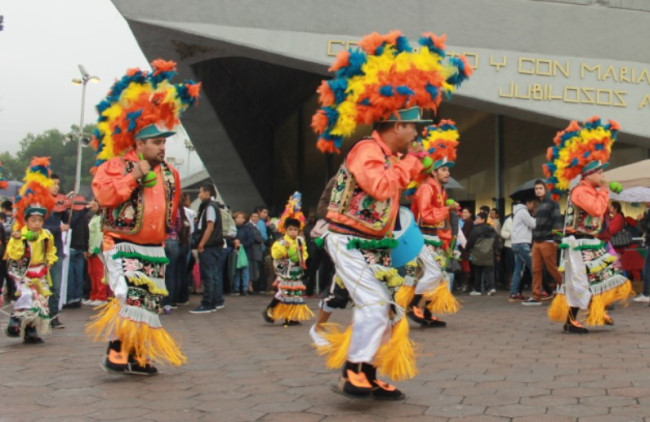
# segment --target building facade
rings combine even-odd
[[[306,207],[313,209],[326,182],[341,161],[341,156],[324,156],[315,149],[315,137],[309,126],[317,105],[315,91],[337,53],[369,33],[399,29],[415,42],[420,33],[430,31],[448,36],[448,51],[465,54],[476,71],[449,103],[443,104],[435,118],[452,118],[457,124],[461,137],[457,164],[452,173],[465,189],[452,191],[453,198],[477,205],[504,206],[509,192],[529,179],[540,177],[546,150],[556,132],[573,119],[583,120],[595,115],[619,121],[622,129],[613,154],[612,167],[648,157],[650,126],[650,50],[641,47],[650,36],[650,2],[640,0],[405,0],[401,1],[371,0],[314,2],[301,0],[189,0],[182,2],[167,0],[112,0],[129,24],[147,59],[163,58],[178,61],[180,77],[203,81],[202,104],[182,120],[210,176],[224,198],[234,209],[249,210],[262,203],[279,210],[293,190],[301,190]],[[369,127],[358,132],[359,137],[369,133]]]

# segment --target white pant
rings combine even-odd
[[[392,301],[391,296],[384,283],[377,280],[374,275],[375,270],[385,270],[386,267],[368,264],[358,249],[347,249],[347,243],[353,237],[330,232],[325,238],[325,243],[327,250],[335,265],[336,273],[342,280],[354,304],[352,327],[352,337],[346,360],[356,363],[363,362],[371,363],[379,347],[390,339],[391,329],[391,322],[389,316],[389,309]]]
[[[435,258],[435,256],[427,244],[424,244],[417,258],[417,262],[423,274],[417,280],[415,291],[416,295],[431,293],[437,288],[442,279],[442,273],[438,263]]]

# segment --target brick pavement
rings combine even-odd
[[[398,384],[408,397],[406,401],[397,403],[351,400],[329,391],[328,385],[336,381],[338,373],[325,369],[324,362],[309,345],[308,324],[299,327],[265,326],[259,313],[271,297],[227,297],[226,308],[210,315],[190,315],[188,306],[162,317],[166,327],[179,338],[190,363],[180,368],[160,366],[161,375],[148,378],[105,374],[98,365],[106,346],[88,341],[81,329],[91,313],[90,309],[64,310],[60,316],[68,327],[45,337],[45,345],[27,346],[14,339],[0,336],[0,421],[98,421],[102,420],[347,422],[352,421],[440,421],[587,422],[650,421],[650,308],[637,303],[611,312],[617,326],[597,329],[585,336],[562,334],[560,325],[551,323],[545,318],[546,307],[528,307],[508,303],[504,292],[494,297],[461,297],[464,307],[459,314],[447,318],[447,329],[412,330],[412,338],[424,347],[419,356],[419,377]],[[336,312],[332,321],[348,323],[350,310]],[[308,302],[315,310],[317,300]]]

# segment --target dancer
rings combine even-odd
[[[179,114],[197,101],[200,85],[190,81],[175,85],[169,82],[175,73],[175,63],[157,60],[152,63],[153,72],[130,69],[126,75],[114,84],[107,98],[98,105],[99,119],[93,142],[98,154],[92,188],[98,203],[102,206],[104,239],[103,252],[108,281],[115,298],[102,307],[86,330],[98,341],[110,340],[102,366],[105,370],[140,375],[156,375],[158,370],[153,366],[153,361],[165,361],[177,367],[187,361],[175,341],[162,327],[159,316],[161,299],[168,294],[164,280],[166,259],[163,244],[179,203],[181,189],[178,172],[164,160],[166,138],[175,133],[171,130],[179,123]]]
[[[448,199],[444,186],[449,181],[451,168],[455,165],[458,134],[454,121],[442,120],[439,124],[426,127],[422,137],[423,148],[433,162],[433,171],[410,184],[407,197],[415,190],[411,209],[425,240],[425,244],[416,259],[407,265],[407,274],[416,281],[414,286],[403,286],[398,293],[397,300],[400,305],[407,307],[407,317],[424,327],[445,327],[446,323],[432,313],[456,313],[459,308],[459,303],[450,292],[446,267],[455,247],[450,222],[450,214],[457,211],[459,206],[455,201]]]
[[[551,193],[556,197],[568,190],[570,181],[576,176],[581,175],[580,183],[570,190],[565,220],[565,231],[567,236],[563,238],[560,248],[564,249],[564,281],[550,307],[548,313],[550,319],[557,322],[564,322],[564,332],[584,334],[589,332],[577,319],[579,309],[588,310],[586,325],[613,325],[613,320],[606,314],[606,307],[617,301],[624,301],[633,293],[630,281],[616,270],[614,264],[617,258],[609,254],[604,243],[595,236],[601,231],[603,216],[607,209],[610,189],[620,192],[621,188],[617,183],[608,184],[603,175],[603,169],[607,166],[613,144],[620,126],[613,120],[604,125],[598,117],[593,117],[581,124],[573,120],[564,131],[558,132],[554,140],[555,145],[548,150],[549,161],[543,167]]]
[[[400,194],[412,179],[423,171],[421,145],[414,142],[418,134],[417,125],[431,122],[420,118],[421,109],[436,109],[442,98],[472,72],[464,58],[453,58],[443,65],[444,39],[430,33],[422,35],[418,52],[413,52],[406,38],[398,30],[385,35],[374,33],[362,39],[359,44],[361,50],[342,51],[331,69],[336,78],[322,83],[318,90],[322,106],[313,118],[312,126],[319,135],[318,147],[324,152],[338,151],[344,138],[353,134],[358,124],[375,124],[373,134],[353,145],[339,170],[328,208],[329,231],[323,242],[335,265],[335,269],[355,305],[352,325],[343,333],[333,324],[326,324],[324,336],[329,345],[319,347],[319,352],[328,356],[327,363],[330,368],[343,367],[343,376],[335,391],[354,397],[372,397],[385,400],[400,400],[405,397],[401,391],[377,378],[377,370],[396,380],[412,378],[416,373],[413,345],[408,336],[408,322],[403,317],[403,309],[395,305],[392,294],[402,280],[391,266],[390,250],[397,241],[391,237],[398,211]]]
[[[306,288],[303,282],[305,276],[306,262],[308,257],[305,239],[299,235],[305,224],[305,218],[301,210],[301,196],[300,192],[295,192],[290,198],[280,219],[277,228],[284,236],[273,244],[271,252],[276,274],[274,285],[277,289],[277,293],[262,314],[265,321],[271,323],[280,319],[284,320],[283,326],[299,325],[301,321],[308,320],[314,316],[304,300],[304,292]]]
[[[49,192],[52,182],[50,178],[49,158],[35,157],[28,168],[16,205],[14,230],[7,245],[6,253],[8,274],[15,285],[18,294],[6,332],[9,337],[19,337],[22,329],[25,344],[34,344],[43,342],[38,333],[45,334],[50,332],[50,319],[48,305],[48,298],[51,294],[51,282],[49,269],[57,260],[56,249],[52,234],[43,227],[45,220],[54,207],[54,199]]]

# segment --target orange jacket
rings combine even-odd
[[[173,198],[167,198],[160,164],[152,169],[157,174],[157,182],[155,186],[150,188],[144,188],[144,212],[142,228],[134,235],[105,231],[104,242],[105,250],[112,247],[114,239],[121,239],[138,244],[161,244],[166,240],[167,234],[166,213],[168,203],[171,199],[171,215],[175,217],[180,200],[181,188],[179,175],[176,169],[167,164],[172,171],[174,178],[175,189]],[[115,207],[125,202],[140,184],[131,173],[126,173],[125,161],[139,161],[135,151],[131,151],[122,157],[115,157],[99,166],[92,182],[93,193],[99,204],[103,207]]]
[[[450,212],[449,207],[445,205],[447,198],[446,192],[433,176],[429,176],[426,180],[417,190],[412,201],[411,209],[418,224],[425,232],[427,228],[435,228],[436,234],[447,246],[452,237],[451,227],[449,220]]]
[[[412,155],[403,155],[394,153],[381,138],[378,132],[374,131],[371,140],[362,140],[353,147],[346,157],[346,166],[360,188],[377,201],[391,200],[391,208],[387,225],[377,230],[373,230],[363,226],[347,216],[333,211],[328,211],[327,218],[332,221],[352,228],[375,237],[386,236],[392,232],[399,207],[399,199],[401,191],[405,189],[409,182],[421,172],[422,166],[418,158]]]

